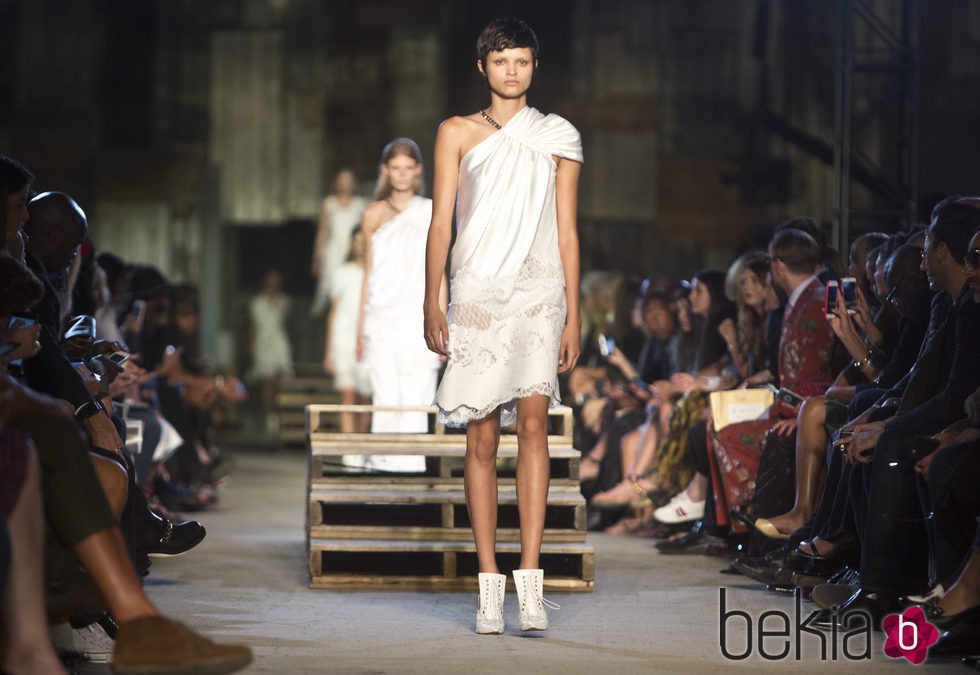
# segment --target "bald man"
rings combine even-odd
[[[33,358],[25,361],[24,371],[28,384],[34,389],[68,401],[74,409],[76,418],[81,422],[94,446],[115,453],[120,453],[122,441],[104,407],[89,391],[85,383],[73,367],[60,346],[62,312],[57,293],[50,280],[52,276],[65,270],[74,258],[78,248],[87,231],[87,220],[83,211],[71,197],[63,193],[47,192],[33,198],[28,205],[30,218],[24,227],[27,238],[25,262],[45,283],[45,295],[32,309],[41,327],[41,351]]]

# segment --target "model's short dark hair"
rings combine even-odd
[[[933,212],[933,219],[928,229],[934,246],[939,242],[945,243],[955,261],[961,261],[974,234],[980,227],[980,210],[968,204],[958,201],[962,197],[957,197],[957,201],[945,200],[938,205]]]
[[[820,247],[813,237],[804,231],[791,228],[787,228],[776,232],[768,247],[771,260],[782,260],[793,274],[812,274],[821,258]]]
[[[483,30],[477,40],[476,49],[478,58],[485,68],[487,56],[490,52],[516,48],[531,48],[533,60],[537,62],[538,54],[538,41],[536,35],[529,25],[519,19],[511,17],[494,19]]]

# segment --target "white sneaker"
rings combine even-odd
[[[555,609],[560,609],[560,606],[543,598],[543,569],[519,569],[512,571],[518,595],[520,612],[520,626],[522,631],[533,631],[546,630],[548,626],[548,619],[545,606]]]
[[[695,502],[691,501],[686,492],[683,491],[673,497],[668,504],[655,510],[653,515],[656,520],[665,524],[673,524],[698,520],[703,518],[706,500]]]
[[[503,608],[506,576],[501,574],[487,573],[479,573],[478,578],[480,590],[479,607],[476,617],[476,634],[500,634],[504,633]]]
[[[50,638],[58,651],[68,655],[77,655],[92,663],[111,663],[115,640],[108,635],[97,620],[85,626],[75,630],[68,621],[49,627]]]

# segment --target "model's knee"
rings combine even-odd
[[[520,440],[530,440],[547,438],[547,421],[546,417],[543,419],[537,416],[530,416],[518,420],[517,427],[517,433]]]
[[[804,425],[822,425],[826,417],[826,405],[824,397],[809,397],[803,402],[800,412],[800,419]]]

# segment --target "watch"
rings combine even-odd
[[[84,403],[75,409],[74,414],[78,421],[83,421],[101,412],[106,411],[104,406],[100,401],[95,400]]]

